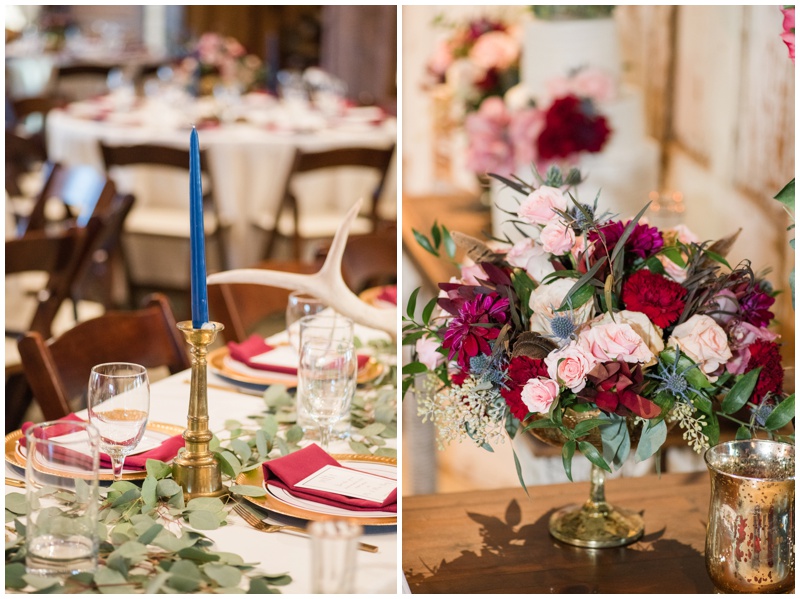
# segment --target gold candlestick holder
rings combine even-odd
[[[209,447],[212,436],[208,426],[207,375],[207,360],[208,346],[214,342],[217,334],[223,327],[222,323],[210,322],[208,328],[194,329],[191,321],[183,321],[176,324],[190,346],[191,362],[191,381],[187,428],[184,432],[185,449],[173,462],[173,479],[182,487],[186,500],[197,497],[217,497],[227,494],[227,490],[222,484],[220,467]]]

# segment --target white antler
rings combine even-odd
[[[207,277],[207,284],[234,283],[243,283],[258,284],[300,291],[310,294],[322,300],[339,313],[363,325],[386,332],[395,340],[397,335],[397,308],[384,309],[375,307],[363,301],[348,288],[342,276],[341,263],[350,228],[360,209],[360,199],[349,211],[337,230],[324,264],[318,272],[310,275],[260,269],[241,269],[215,273]]]

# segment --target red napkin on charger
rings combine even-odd
[[[297,498],[306,499],[327,505],[357,511],[376,511],[397,512],[397,488],[382,502],[376,502],[347,496],[335,493],[303,488],[296,488],[295,485],[326,465],[345,468],[316,444],[312,444],[304,448],[288,455],[268,461],[263,464],[264,479],[266,484],[272,484],[289,492]]]
[[[160,446],[148,451],[134,455],[126,456],[124,463],[125,469],[138,470],[145,470],[147,459],[154,459],[167,462],[173,459],[177,454],[179,449],[184,446],[184,438],[179,434],[164,440]],[[112,462],[110,456],[100,452],[100,468],[112,468]],[[83,422],[81,418],[74,414],[70,414],[59,420],[66,422]],[[65,426],[63,431],[55,427],[53,437],[69,433],[71,427]],[[24,435],[34,422],[25,422],[21,429]],[[64,456],[72,454],[83,455],[63,447]],[[20,439],[20,445],[25,446],[25,436]]]
[[[296,366],[293,367],[275,364],[262,363],[254,360],[255,357],[268,352],[274,350],[275,346],[269,345],[263,338],[256,334],[253,334],[245,341],[241,343],[231,342],[227,343],[231,358],[246,365],[251,368],[261,370],[293,375],[297,375],[298,371]],[[370,356],[357,354],[358,370],[362,369],[368,362]]]
[[[397,285],[392,285],[383,287],[377,297],[378,300],[380,300],[397,305]]]

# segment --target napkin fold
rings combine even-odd
[[[145,470],[147,459],[154,459],[167,462],[173,459],[177,454],[179,449],[184,446],[184,440],[181,434],[167,438],[156,448],[135,455],[125,456],[124,469],[137,470]],[[70,422],[82,422],[82,419],[74,413],[58,420],[66,422],[62,432],[59,427],[53,429],[53,437],[68,433],[70,429],[66,424]],[[113,464],[109,455],[100,452],[100,468],[112,468]],[[59,448],[62,452],[60,457],[74,459],[76,455],[85,455],[66,448]],[[26,440],[24,435],[34,422],[25,422],[21,428],[23,435],[19,442],[24,448]],[[85,456],[88,464],[89,458]]]
[[[295,365],[291,366],[284,363],[271,363],[255,359],[258,357],[268,353],[276,349],[276,346],[269,345],[261,336],[254,334],[242,343],[230,342],[227,344],[231,358],[254,369],[293,375],[297,375],[298,371],[296,363],[298,359],[294,359]],[[369,362],[369,355],[357,354],[358,369],[360,370]]]
[[[383,287],[377,297],[378,300],[384,301],[392,304],[397,305],[397,285],[391,285]]]
[[[265,462],[263,468],[265,483],[272,484],[289,492],[295,497],[354,511],[376,511],[397,512],[397,488],[382,502],[376,502],[329,492],[307,489],[296,488],[295,485],[323,467],[328,465],[345,468],[316,444],[312,444],[304,448],[288,455]]]

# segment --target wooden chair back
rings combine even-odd
[[[375,228],[378,221],[379,209],[379,200],[386,182],[386,177],[394,152],[394,145],[385,149],[362,147],[343,148],[310,153],[297,148],[291,168],[285,182],[283,194],[277,210],[274,223],[276,227],[284,210],[288,209],[292,212],[294,220],[294,248],[295,258],[299,258],[301,241],[300,232],[300,212],[297,199],[292,190],[295,175],[331,168],[348,167],[361,167],[375,170],[378,175],[378,181],[371,195],[370,205],[365,209]],[[270,236],[265,252],[265,256],[271,255],[277,230]]]
[[[5,180],[6,192],[12,197],[17,197],[23,195],[20,185],[20,178],[32,170],[34,164],[46,161],[47,157],[43,139],[40,135],[27,137],[6,128],[5,135]]]
[[[164,295],[154,294],[142,309],[133,311],[111,311],[97,318],[80,323],[57,338],[48,340],[38,332],[27,333],[18,343],[25,375],[46,419],[56,419],[71,413],[70,401],[77,397],[82,397],[86,390],[91,370],[94,365],[106,362],[134,362],[149,368],[166,366],[172,374],[191,367],[185,342],[177,328],[174,316]]]
[[[48,234],[43,231],[32,232],[21,238],[5,241],[5,261],[6,275],[28,272],[46,272],[48,276],[47,285],[37,293],[38,304],[28,330],[37,332],[46,337],[50,336],[53,321],[61,305],[69,296],[77,275],[101,226],[99,219],[93,219],[84,227],[73,227],[57,234]],[[26,331],[6,331],[7,335],[21,334]]]
[[[342,260],[342,274],[347,285],[354,293],[359,293],[371,287],[382,285],[393,284],[397,282],[397,233],[396,226],[385,225],[380,232],[351,236],[348,240]]]
[[[290,290],[254,284],[216,284],[208,286],[210,318],[225,325],[221,335],[226,342],[232,341],[239,342],[245,341],[268,316],[285,314]],[[305,274],[310,274],[318,270],[318,265],[295,261],[283,261],[273,260],[259,263],[258,268]]]
[[[61,200],[65,206],[67,219],[75,218],[77,226],[85,226],[95,212],[102,214],[107,211],[116,194],[116,186],[112,181],[89,165],[79,165],[68,167],[55,163],[46,165],[45,182],[28,217],[24,232],[41,231],[48,225],[47,212],[47,204],[54,198]]]

